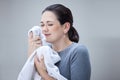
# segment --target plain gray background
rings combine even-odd
[[[39,25],[42,10],[49,5],[56,3],[60,3],[70,8],[73,14],[74,18],[74,26],[77,30],[80,36],[80,43],[82,43],[86,45],[89,50],[92,71],[91,76],[91,80],[120,80],[120,1],[118,0],[0,0],[0,80],[16,80],[19,73],[22,68],[22,67],[27,59],[27,32],[31,27],[35,25]]]

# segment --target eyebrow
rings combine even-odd
[[[53,21],[47,21],[47,23],[51,22],[55,22]],[[43,21],[39,22],[42,23],[43,23]]]

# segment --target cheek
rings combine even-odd
[[[61,28],[61,26],[59,25],[54,25],[53,28],[53,30],[60,30]]]
[[[62,30],[60,29],[56,29],[53,34],[56,39],[58,39],[62,38],[62,37],[64,34]]]
[[[61,27],[62,26],[57,26],[56,28],[56,25],[53,29],[52,27],[50,32],[52,33],[52,38],[53,36],[55,40],[56,39],[59,38],[63,36],[63,31]]]
[[[59,27],[54,27],[52,30],[53,33],[58,35],[63,33],[63,31],[61,27],[62,26],[57,26]]]
[[[47,37],[47,42],[50,42],[51,43],[59,40],[62,39],[63,35],[64,37],[64,34],[61,28],[56,28],[52,29],[51,27],[50,32],[52,35],[49,37]]]

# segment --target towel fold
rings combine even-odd
[[[28,37],[29,35],[29,34],[32,30],[33,34],[33,35],[37,35],[41,37],[43,45],[43,46],[40,47],[33,52],[26,62],[18,76],[18,79],[16,80],[42,80],[41,77],[37,72],[34,66],[34,56],[37,55],[38,57],[39,59],[42,54],[44,56],[44,60],[47,71],[50,76],[53,77],[58,80],[67,80],[66,78],[61,75],[57,66],[55,66],[55,62],[56,64],[59,60],[60,62],[60,58],[57,52],[56,52],[48,46],[47,47],[47,43],[46,43],[44,35],[43,35],[39,26],[34,26],[33,28],[28,31]]]

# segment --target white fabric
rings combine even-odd
[[[28,31],[28,36],[31,31],[33,32],[33,35],[38,35],[42,38],[43,46],[42,46],[35,50],[28,59],[24,66],[23,67],[20,73],[19,74],[18,79],[16,80],[42,80],[40,75],[39,75],[35,69],[34,64],[34,56],[37,55],[38,57],[39,59],[42,54],[44,56],[44,60],[45,64],[48,74],[58,80],[67,80],[66,78],[61,75],[60,76],[59,70],[54,64],[59,61],[60,61],[60,58],[57,52],[56,52],[48,46],[44,46],[44,45],[48,44],[45,42],[45,38],[44,36],[41,32],[41,31],[40,27],[36,26],[33,27],[33,28]]]
[[[45,37],[42,33],[41,28],[39,26],[35,26],[28,31],[28,35],[29,37],[29,33],[32,32],[33,32],[33,37],[38,36],[40,36],[41,40],[42,38],[42,43],[44,46],[48,44],[46,41]]]

